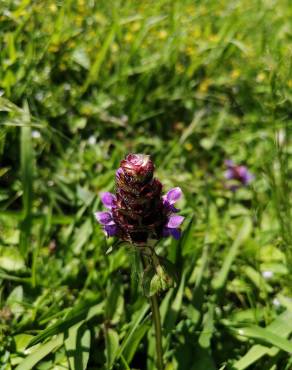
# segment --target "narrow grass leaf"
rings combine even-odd
[[[72,327],[68,330],[68,334],[64,341],[65,349],[69,364],[71,370],[86,370],[89,358],[90,346],[91,335],[90,330],[82,326],[83,322],[82,322]]]
[[[128,342],[127,346],[125,348],[124,353],[124,357],[128,364],[129,363],[131,362],[135,354],[140,343],[144,336],[150,328],[152,326],[148,323],[146,322],[141,325],[138,328],[135,332],[132,337]]]
[[[253,364],[265,355],[274,356],[279,352],[279,348],[275,347],[266,346],[259,344],[255,344],[257,345],[252,346],[248,352],[241,358],[232,365],[235,370],[243,370],[247,368]],[[267,328],[268,331],[277,335],[283,338],[287,338],[291,334],[292,330],[292,312],[287,310],[277,317]]]
[[[96,316],[101,315],[104,311],[104,306],[103,302],[93,306],[89,308],[83,306],[72,310],[67,316],[41,332],[41,333],[34,337],[30,343],[30,347],[31,346],[43,341],[48,338],[54,335],[59,333],[64,332],[69,328],[78,323],[87,321]]]
[[[29,355],[17,366],[15,370],[28,370],[35,369],[35,365],[49,354],[53,352],[63,344],[63,334],[60,334],[55,338],[46,343],[42,344]]]
[[[115,361],[119,348],[119,337],[118,333],[114,330],[110,328],[109,328],[105,330],[105,335],[106,349],[105,353],[106,355],[107,369],[110,370],[112,367]]]
[[[212,282],[212,285],[215,290],[221,290],[224,286],[227,280],[229,272],[236,257],[240,247],[246,240],[249,236],[251,232],[252,228],[252,224],[250,219],[246,218],[243,223],[239,231],[237,236],[229,250],[223,262],[222,268]]]
[[[146,314],[149,309],[149,304],[145,304],[136,315],[135,315],[132,323],[130,329],[126,335],[122,343],[121,344],[120,349],[117,354],[116,358],[119,359],[121,355],[125,349],[132,337],[142,321]]]
[[[236,330],[239,335],[244,336],[255,339],[258,339],[266,343],[271,344],[289,353],[292,353],[292,342],[284,338],[283,338],[276,334],[264,328],[253,326],[255,327],[249,327],[241,328]]]
[[[23,118],[28,125],[21,127],[21,139],[20,143],[21,151],[20,150],[21,156],[20,160],[21,164],[21,173],[23,193],[23,219],[21,225],[20,246],[20,250],[23,256],[26,258],[27,253],[29,246],[29,241],[31,229],[32,221],[32,208],[33,186],[33,151],[31,129],[29,125],[30,121],[30,116],[29,111],[27,105],[24,108],[25,115],[24,113]]]

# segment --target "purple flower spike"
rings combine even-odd
[[[235,165],[233,161],[231,160],[227,160],[226,159],[225,164],[227,166],[227,170],[226,170],[224,175],[227,180],[234,180],[238,183],[244,186],[248,185],[254,178],[254,177],[249,171],[247,167],[242,165]],[[233,191],[238,189],[238,184],[234,183],[236,184],[232,184],[228,187]]]
[[[111,209],[114,207],[116,200],[116,196],[113,194],[109,192],[103,192],[105,193],[101,193],[100,197],[103,204],[106,208]]]
[[[115,178],[116,182],[116,189],[115,194],[107,192],[101,193],[101,201],[108,211],[104,212],[96,212],[95,217],[102,227],[107,236],[116,236],[118,239],[129,242],[134,245],[141,245],[145,246],[150,241],[155,240],[159,240],[164,236],[171,236],[178,240],[181,233],[179,228],[185,217],[177,215],[178,210],[173,205],[182,197],[182,192],[180,188],[176,187],[168,191],[166,195],[162,196],[162,185],[160,181],[154,177],[154,171],[155,167],[149,155],[143,154],[129,154],[120,163],[120,167],[117,169]]]
[[[96,212],[95,215],[96,220],[101,224],[104,225],[113,225],[115,224],[113,220],[112,215],[110,212]]]

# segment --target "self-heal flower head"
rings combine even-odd
[[[95,216],[97,220],[102,226],[107,236],[117,236],[119,239],[140,245],[144,245],[151,239],[158,240],[163,237],[172,236],[177,240],[180,236],[180,226],[184,219],[184,217],[176,215],[180,211],[173,206],[182,197],[182,190],[178,187],[171,189],[166,195],[162,196],[162,185],[159,180],[153,177],[154,169],[154,165],[149,156],[142,154],[129,154],[125,159],[121,161],[120,166],[116,172],[116,194],[106,192],[101,194],[101,201],[108,211],[104,212],[96,212]]]
[[[238,184],[241,184],[242,186],[246,186],[250,184],[250,183],[254,178],[254,177],[250,172],[246,166],[240,165],[235,165],[233,161],[231,160],[226,160],[225,163],[227,169],[225,172],[225,178],[228,180],[233,180],[237,183],[230,185],[231,190],[235,190],[238,188]]]

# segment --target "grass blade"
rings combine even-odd
[[[238,252],[239,248],[245,241],[249,236],[251,232],[252,228],[252,224],[250,219],[246,218],[243,223],[238,233],[237,237],[234,241],[226,257],[225,258],[221,269],[217,275],[212,282],[212,285],[215,290],[221,290],[224,286],[227,280],[229,272]]]
[[[23,192],[23,219],[21,225],[20,246],[20,250],[23,256],[26,258],[29,245],[29,241],[31,229],[32,221],[32,209],[33,187],[33,151],[31,131],[31,127],[29,125],[21,127],[21,139],[20,143],[21,149],[21,156],[20,160],[21,164],[21,172]],[[30,116],[29,111],[27,105],[25,105],[24,112],[24,120],[28,125],[30,122]]]

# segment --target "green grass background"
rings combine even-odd
[[[158,252],[175,263],[180,278],[179,285],[160,296],[166,370],[246,369],[287,370],[292,369],[291,352],[292,315],[291,270],[292,257],[291,198],[292,46],[292,6],[289,0],[194,1],[184,0],[129,1],[59,0],[1,0],[0,5],[0,231],[0,370],[53,369],[154,369],[155,348],[149,308],[131,268],[136,254],[123,247],[106,256],[113,240],[106,240],[92,213],[101,208],[98,192],[114,190],[114,174],[120,160],[130,151],[151,154],[165,191],[179,185],[185,194],[180,206],[186,219],[183,228],[183,238],[178,242],[166,238],[159,246]],[[256,178],[250,186],[232,194],[224,184],[224,158],[249,166]]]

